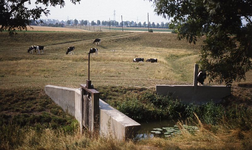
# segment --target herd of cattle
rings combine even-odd
[[[134,57],[133,62],[144,62],[144,58],[135,58]],[[155,58],[150,58],[145,61],[147,62],[151,62],[152,63],[157,62],[157,59]]]
[[[29,47],[28,52],[29,53],[33,54],[34,52],[38,54],[43,54],[44,52],[44,46],[36,45],[38,46],[32,45],[34,46]],[[206,78],[206,72],[201,70],[198,72],[197,79],[198,83],[202,84],[203,85],[204,85],[204,81]],[[69,46],[66,52],[66,54],[73,54],[73,52],[75,48],[76,47],[72,46],[70,48]],[[96,48],[91,48],[88,54],[94,53],[98,53],[98,49]],[[134,57],[133,62],[144,62],[144,58],[135,58]],[[150,58],[146,60],[146,62],[150,62],[153,63],[157,62],[157,59],[155,58]],[[99,39],[95,39],[93,42],[93,44],[99,45],[99,44],[101,40]]]
[[[27,52],[33,54],[34,52],[38,54],[43,54],[44,52],[44,46],[36,45],[32,45],[34,46],[29,47]],[[74,51],[75,47],[73,46],[69,47],[68,46],[66,53],[66,55],[70,54],[74,54]],[[144,62],[144,58],[135,58],[134,57],[133,62]],[[157,62],[157,59],[155,58],[150,58],[146,60],[146,62],[150,62],[152,63]],[[89,52],[89,54],[92,53],[98,53],[98,49],[96,48],[91,48]],[[99,44],[101,41],[102,40],[98,38],[94,40],[93,43],[94,44],[99,45]]]
[[[34,45],[30,47],[29,47],[27,52],[33,54],[34,52],[38,54],[43,54],[44,52],[44,46],[36,45],[38,46]],[[72,54],[75,52],[73,52],[75,48],[76,47],[72,46],[70,48],[69,46],[66,52],[66,56],[68,54]],[[101,39],[95,39],[93,42],[93,44],[99,45],[99,44],[101,41]],[[95,53],[93,52],[97,53],[98,51],[98,49],[96,48],[91,48],[89,53]]]

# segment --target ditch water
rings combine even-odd
[[[137,140],[145,139],[149,138],[158,137],[168,138],[173,136],[181,134],[181,132],[184,132],[185,130],[192,134],[199,130],[197,126],[189,125],[185,124],[181,124],[180,127],[177,124],[177,122],[169,120],[170,121],[165,121],[151,122],[139,123],[141,124],[141,128],[138,132],[135,138]]]
[[[154,134],[150,132],[154,129],[153,128],[171,127],[174,126],[177,122],[170,120],[165,120],[163,121],[147,122],[143,122],[139,123],[141,124],[141,127],[137,134],[135,138],[138,139],[143,139],[150,138],[154,137]]]

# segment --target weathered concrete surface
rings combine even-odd
[[[99,103],[100,107],[100,135],[107,137],[110,137],[115,138],[120,140],[124,140],[128,138],[133,138],[132,136],[139,130],[141,125],[135,121],[130,118],[119,111],[115,109],[100,99]]]
[[[164,95],[170,95],[174,98],[178,99],[185,103],[191,103],[202,104],[207,102],[212,101],[216,103],[220,102],[224,97],[231,95],[231,89],[230,87],[215,85],[217,86],[202,86],[184,85],[158,85],[157,84],[156,89],[157,94]]]
[[[66,112],[73,116],[80,122],[82,119],[82,105],[80,95],[81,97],[80,90],[81,89],[63,87],[50,85],[46,85],[44,89],[46,94],[57,104]]]
[[[99,98],[100,118],[100,135],[103,136],[108,137],[112,137],[121,140],[127,139],[132,137],[133,134],[137,132],[141,125],[127,116],[112,107],[100,99]],[[67,112],[76,118],[79,122],[82,127],[82,108],[83,110],[81,99],[81,89],[70,88],[64,87],[55,86],[51,85],[47,85],[46,87],[45,85],[45,93],[57,104],[63,108],[63,110]]]

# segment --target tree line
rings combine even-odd
[[[152,22],[148,24],[147,22],[143,22],[127,21],[119,22],[114,20],[106,21],[96,20],[98,21],[80,20],[75,19],[73,20],[69,20],[63,21],[65,20],[60,21],[56,19],[43,19],[40,21],[32,21],[31,25],[35,25],[50,26],[56,27],[73,26],[110,26],[121,27],[122,25],[125,27],[143,27],[148,28],[146,27],[157,28],[167,28],[169,27],[169,23],[168,22],[166,23],[163,22],[159,23]]]

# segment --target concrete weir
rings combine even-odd
[[[180,101],[186,103],[204,104],[204,103],[212,101],[216,103],[220,102],[224,97],[231,95],[231,87],[229,87],[221,85],[205,86],[206,85],[199,86],[197,85],[198,81],[197,82],[198,67],[200,67],[196,64],[195,63],[194,70],[193,81],[193,85],[156,85],[156,90],[157,94],[164,95],[169,95],[176,99],[182,100]]]
[[[101,136],[108,137],[112,137],[121,140],[126,140],[126,139],[134,137],[135,133],[139,130],[141,125],[135,121],[119,111],[115,109],[103,101],[104,100],[99,99],[99,132]],[[62,87],[50,85],[46,85],[44,90],[47,95],[66,112],[75,117],[78,121],[80,124],[81,133],[82,131],[83,126],[85,123],[83,117],[83,109],[84,107],[83,102],[81,97],[82,93],[81,92],[81,88],[72,88]]]
[[[183,85],[157,85],[156,88],[157,94],[164,95],[171,95],[173,98],[181,100],[181,102],[188,103],[203,104],[207,102],[213,101],[215,103],[219,103],[222,99],[223,98],[230,95],[231,93],[231,89],[230,87],[222,86],[217,86],[219,85],[213,86],[203,86]]]

